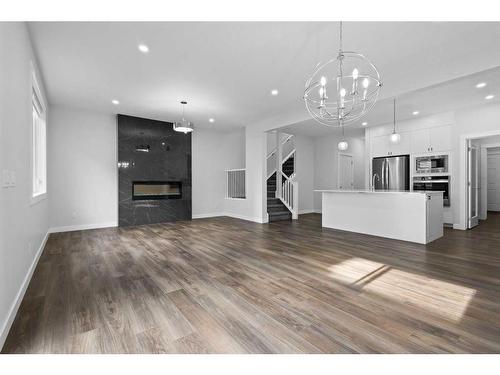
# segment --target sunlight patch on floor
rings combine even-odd
[[[402,304],[414,307],[455,322],[459,322],[466,311],[469,303],[477,291],[471,288],[415,273],[400,270],[384,264],[361,258],[352,258],[338,264],[332,265],[329,269],[331,278],[355,288],[375,294]]]

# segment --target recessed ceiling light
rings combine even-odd
[[[484,98],[487,100],[493,99],[494,97],[494,95],[490,95],[492,94],[488,95]]]
[[[417,115],[419,114],[419,111],[413,111],[412,114],[416,116]]]
[[[115,99],[113,99],[112,102],[112,104],[117,105],[119,104],[119,101]]]
[[[138,44],[138,49],[143,53],[147,53],[149,52],[149,48],[148,46],[144,44],[140,44],[139,46]]]
[[[279,91],[277,89],[273,89],[272,91],[271,89],[271,95],[276,96],[278,95]]]
[[[362,124],[360,125],[365,126],[369,124],[366,122],[362,122]]]
[[[477,84],[476,87],[477,88],[482,88],[486,86],[486,83],[485,82],[481,82]]]
[[[212,123],[214,123],[215,120],[213,118],[209,118],[209,122]]]

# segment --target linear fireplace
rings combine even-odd
[[[132,200],[151,200],[174,199],[182,199],[182,181],[132,181]]]

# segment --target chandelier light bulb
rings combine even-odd
[[[368,78],[365,78],[362,83],[363,87],[363,88],[367,89],[369,87],[370,81]]]
[[[344,140],[338,143],[338,150],[340,151],[344,151],[348,149],[348,143]]]
[[[325,86],[326,84],[326,77],[324,76],[322,76],[320,80],[320,82],[321,86]]]
[[[341,88],[339,94],[340,92],[340,100],[341,118],[343,118],[343,110],[345,107],[345,103],[344,99],[346,94],[346,90],[343,88]]]
[[[359,72],[357,68],[354,68],[353,73],[352,71],[352,76],[353,80],[357,80],[359,75]]]

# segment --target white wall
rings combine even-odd
[[[246,207],[246,200],[231,200],[225,199],[226,193],[226,170],[245,168],[245,133],[244,129],[226,132],[203,129],[197,129],[193,132],[192,145],[192,212],[193,218],[208,217],[233,213],[235,215],[246,210],[238,208],[242,206]]]
[[[225,193],[225,176],[224,169],[221,165],[222,153],[221,133],[203,129],[197,129],[193,132],[192,139],[192,214],[193,218],[197,218],[221,215],[224,211],[223,200]]]
[[[48,200],[46,199],[31,206],[32,179],[31,175],[31,130],[32,124],[31,67],[32,61],[36,66],[27,29],[25,23],[12,23],[0,22],[0,171],[7,170],[14,171],[16,175],[16,186],[7,188],[0,187],[0,349],[3,344],[23,296],[46,239],[48,228]],[[49,188],[47,196],[53,195]],[[51,125],[49,121],[46,126],[50,129]],[[42,78],[39,72],[37,77]]]
[[[338,149],[337,147],[340,137],[336,135],[330,135],[325,137],[316,138],[314,146],[315,147],[314,162],[314,190],[331,189],[338,189]],[[348,151],[343,152],[353,156],[354,166],[354,189],[365,189],[365,142],[364,137],[359,137],[345,137],[349,145]],[[317,212],[321,210],[321,193],[314,193],[314,207]]]
[[[50,225],[53,231],[59,231],[103,227],[116,226],[118,221],[117,123],[116,116],[63,107],[52,106],[50,113],[50,127],[48,133],[49,188],[51,195],[49,211],[50,215]]]
[[[293,138],[296,151],[296,178],[298,183],[299,193],[299,214],[313,212],[315,207],[314,202],[314,188],[315,154],[315,143],[313,138],[300,135],[298,135]]]
[[[53,125],[48,132],[49,188],[58,199],[50,199],[50,224],[54,231],[69,230],[79,228],[100,227],[117,225],[118,210],[117,147],[116,116],[103,114],[77,109],[53,106],[51,110],[50,120]],[[226,132],[202,129],[196,129],[192,137],[192,213],[194,218],[214,216],[226,213],[226,204],[225,199],[226,180],[225,169],[245,168],[245,134],[244,129]],[[233,206],[227,208],[231,212]]]

